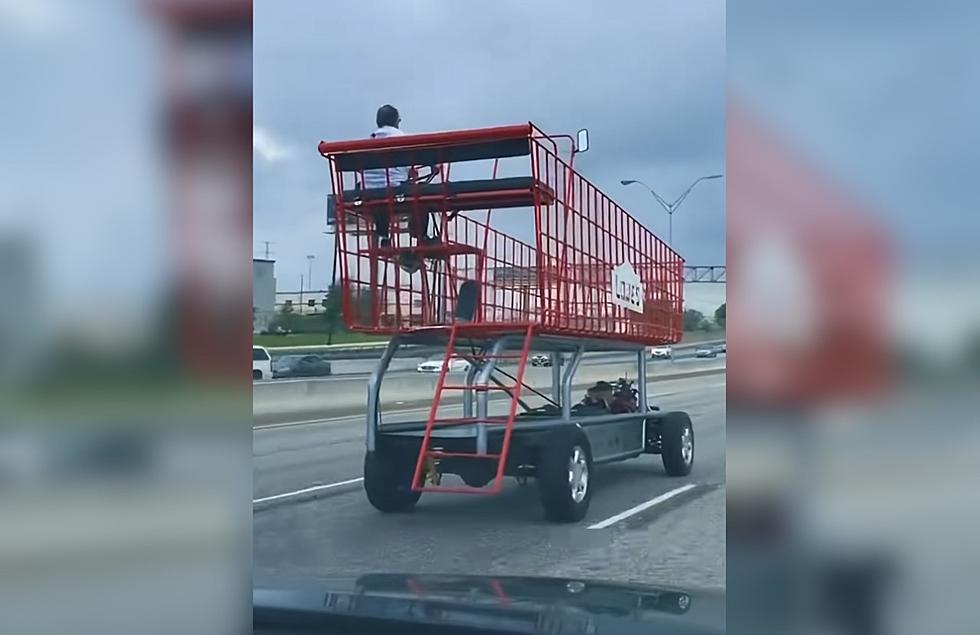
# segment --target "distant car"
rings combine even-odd
[[[716,351],[722,353],[727,353],[727,342],[723,342],[717,346],[716,347]]]
[[[718,351],[716,347],[701,347],[695,350],[695,356],[698,358],[712,358],[717,357]]]
[[[271,356],[266,348],[261,346],[253,346],[253,380],[271,379],[273,375]]]
[[[659,346],[651,348],[650,353],[651,359],[672,359],[672,348],[669,346]]]
[[[441,371],[443,359],[434,359],[419,363],[417,367],[417,372],[424,373],[437,373]],[[449,372],[465,372],[469,370],[470,364],[466,360],[457,358],[450,359],[449,368]]]
[[[536,354],[531,357],[531,365],[538,367],[552,367],[552,359],[550,355],[540,354]]]
[[[277,378],[294,377],[321,377],[331,375],[332,370],[330,362],[316,355],[308,355],[304,356],[295,356],[280,358],[272,375]]]

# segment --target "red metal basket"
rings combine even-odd
[[[559,146],[571,146],[568,135],[548,136],[531,124],[319,144],[320,153],[328,159],[332,173],[344,318],[350,330],[383,334],[445,328],[463,322],[495,332],[533,325],[539,334],[629,341],[653,345],[679,341],[682,333],[683,261],[678,254],[572,168],[574,151],[566,163],[559,155]],[[436,166],[429,182],[392,183],[393,167]],[[388,187],[361,189],[366,169],[385,176]],[[383,242],[376,230],[387,222],[391,239]],[[422,241],[425,223],[438,240]]]

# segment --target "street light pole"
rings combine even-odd
[[[308,269],[307,282],[311,290],[313,289],[312,280],[312,271],[313,261],[316,257],[313,255],[307,255],[306,257],[308,261]]]
[[[621,184],[625,186],[633,184],[638,184],[647,189],[668,214],[668,245],[673,247],[672,234],[672,217],[674,212],[687,197],[695,186],[701,181],[722,178],[723,174],[714,174],[700,177],[691,183],[681,195],[670,204],[665,200],[647,184],[638,180],[621,180]]]

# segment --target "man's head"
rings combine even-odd
[[[397,128],[399,126],[401,119],[398,110],[393,106],[385,104],[377,110],[376,122],[378,127],[383,127],[388,126]]]

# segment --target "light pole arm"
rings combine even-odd
[[[650,186],[643,182],[638,180],[634,180],[634,182],[641,185],[649,191],[652,195],[664,208],[668,213],[672,213],[672,207],[658,194],[653,190]]]
[[[690,193],[695,186],[700,182],[704,180],[720,178],[723,175],[712,175],[708,176],[703,176],[695,180],[670,206],[670,210],[676,209]]]

